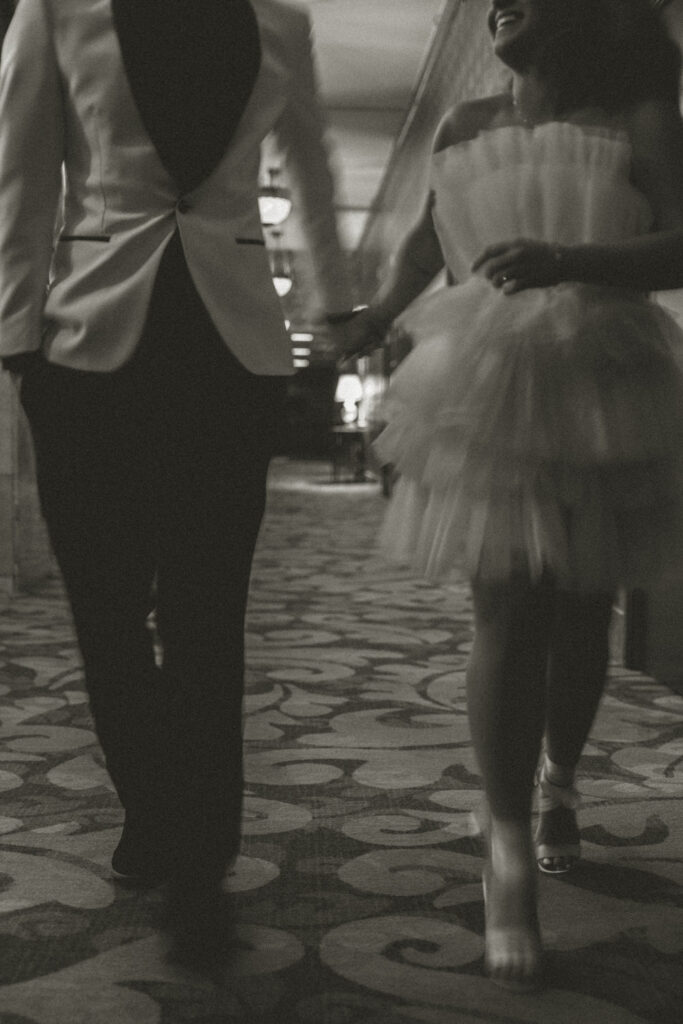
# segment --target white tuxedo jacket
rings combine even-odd
[[[256,83],[238,127],[217,167],[193,191],[181,196],[144,127],[128,83],[109,0],[21,0],[3,47],[0,82],[0,357],[42,348],[48,360],[77,369],[111,372],[129,360],[141,336],[158,266],[167,243],[178,227],[190,273],[216,328],[238,360],[251,372],[268,375],[292,373],[290,346],[262,235],[257,200],[261,141],[273,130],[284,153],[313,256],[327,312],[349,309],[352,297],[336,231],[332,202],[333,191],[316,92],[308,15],[277,0],[254,0],[261,41],[262,60]]]

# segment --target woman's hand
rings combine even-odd
[[[481,271],[485,277],[490,280],[494,287],[501,289],[506,294],[512,294],[529,288],[548,287],[567,279],[565,262],[566,250],[562,247],[543,242],[525,239],[517,239],[512,241],[491,245],[476,259],[471,268],[473,272]]]

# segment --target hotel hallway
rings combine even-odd
[[[511,996],[482,977],[481,842],[471,834],[470,813],[480,797],[464,707],[464,671],[472,630],[466,585],[433,588],[381,563],[372,549],[384,502],[376,486],[331,484],[328,464],[276,461],[271,476],[270,504],[256,559],[248,624],[248,691],[245,720],[247,791],[243,854],[228,885],[236,893],[241,950],[221,986],[166,964],[158,932],[159,892],[130,890],[112,881],[108,862],[119,835],[122,814],[108,783],[94,739],[68,617],[58,584],[15,599],[0,614],[0,791],[0,1021],[4,1024],[500,1024],[513,1021],[546,1024],[675,1024],[682,1004],[683,756],[682,698],[649,679],[616,666],[579,775],[584,861],[567,880],[541,878],[541,916],[550,958],[548,988],[536,995]]]

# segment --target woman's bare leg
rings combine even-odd
[[[547,662],[554,607],[554,589],[549,582],[534,584],[522,576],[500,586],[473,585],[475,616],[475,639],[467,677],[468,707],[472,738],[479,765],[490,816],[488,829],[489,859],[485,873],[486,907],[486,961],[490,976],[498,982],[513,987],[532,987],[540,971],[541,951],[536,911],[536,886],[530,824],[532,790],[544,727]]]
[[[546,706],[545,757],[541,772],[541,811],[536,837],[539,866],[548,873],[562,874],[571,869],[579,855],[579,834],[571,798],[575,770],[595,717],[604,688],[609,655],[608,641],[613,599],[609,593],[584,594],[562,591],[557,594],[555,619],[551,638]]]
[[[613,602],[611,593],[581,594],[562,591],[557,593],[555,617],[551,639],[547,694],[545,751],[555,764],[572,768],[577,764],[593,723],[604,688],[609,657],[609,631]]]

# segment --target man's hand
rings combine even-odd
[[[494,287],[501,289],[506,294],[512,294],[530,288],[549,287],[567,279],[565,262],[566,250],[562,247],[543,242],[525,239],[519,239],[486,247],[484,251],[474,262],[471,268],[473,272],[481,271],[485,277],[489,279]]]
[[[347,362],[365,355],[382,345],[386,332],[387,326],[385,321],[381,321],[370,306],[353,312],[352,316],[341,322],[333,323],[330,327],[337,354],[338,363],[341,367]]]

